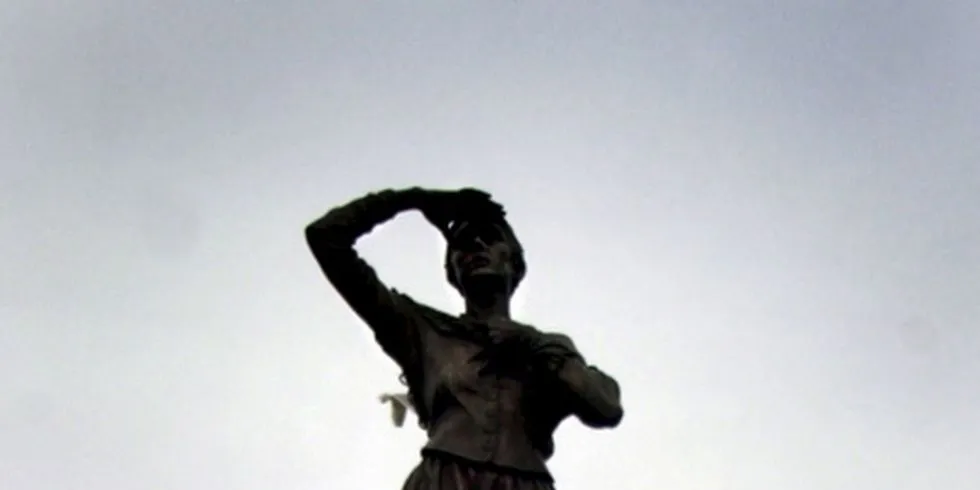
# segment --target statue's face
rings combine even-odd
[[[511,284],[515,273],[512,259],[513,249],[501,227],[493,224],[475,222],[461,224],[454,232],[450,239],[450,261],[455,281],[465,289],[476,281],[498,281],[507,288]]]

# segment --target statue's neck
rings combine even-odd
[[[493,302],[489,304],[481,304],[467,301],[466,309],[464,316],[468,318],[483,322],[498,319],[510,319],[509,301],[503,301]]]
[[[482,283],[470,284],[464,295],[466,302],[464,316],[480,321],[488,321],[494,319],[510,319],[510,292],[499,284],[490,281]]]

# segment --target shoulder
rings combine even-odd
[[[557,347],[577,352],[575,344],[571,337],[563,333],[541,329],[534,326],[532,324],[514,321],[515,324],[536,331],[542,346],[547,347]]]
[[[563,333],[551,332],[542,332],[542,338],[545,343],[549,345],[556,345],[573,351],[577,351],[575,344],[571,337]]]
[[[423,323],[428,323],[443,324],[453,321],[456,317],[431,306],[417,301],[409,295],[401,292],[396,289],[391,289],[392,294],[404,314],[410,316],[414,319]]]

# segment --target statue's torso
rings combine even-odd
[[[417,319],[421,351],[419,357],[420,384],[412,389],[422,389],[417,401],[424,404],[428,419],[429,440],[425,450],[448,453],[472,461],[530,472],[547,473],[545,462],[553,453],[552,433],[560,421],[567,415],[556,402],[556,397],[548,393],[547,385],[537,380],[522,366],[512,366],[508,369],[492,369],[498,362],[487,365],[485,347],[475,334],[480,325],[422,306]]]

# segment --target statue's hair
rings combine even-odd
[[[512,228],[503,216],[501,216],[493,219],[493,224],[498,226],[504,231],[504,240],[510,245],[511,251],[510,258],[514,274],[510,286],[511,293],[516,290],[526,273],[527,268],[524,256],[524,251]],[[447,246],[444,261],[444,267],[447,280],[453,287],[462,293],[462,287],[457,282],[453,267],[451,260],[453,250],[452,246]],[[449,234],[451,235],[463,222],[451,223]]]

